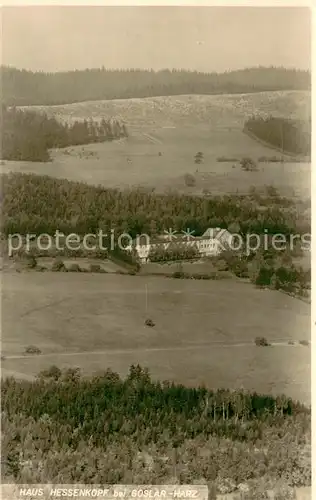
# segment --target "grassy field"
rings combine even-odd
[[[310,404],[310,347],[288,344],[289,340],[310,340],[310,306],[278,292],[254,289],[251,285],[230,280],[201,282],[189,280],[172,280],[160,277],[49,273],[3,273],[2,354],[7,358],[2,361],[2,375],[31,376],[53,364],[63,367],[79,366],[87,375],[109,367],[125,376],[131,363],[138,363],[149,368],[153,376],[162,379],[171,379],[187,385],[205,384],[210,387],[244,388],[267,393],[283,393]],[[255,336],[266,336],[273,345],[268,348],[255,347],[254,340]],[[41,349],[42,355],[23,355],[27,345],[35,345]],[[145,327],[144,321],[149,316],[157,325],[153,328]]]
[[[30,107],[63,121],[88,118],[98,119],[112,117],[118,118],[126,123],[130,135],[128,139],[106,143],[74,147],[52,152],[52,163],[7,162],[2,168],[4,172],[11,170],[49,175],[103,185],[108,187],[153,186],[158,190],[175,189],[182,192],[201,193],[204,189],[216,194],[239,191],[246,192],[252,186],[261,187],[267,184],[274,184],[282,194],[310,197],[310,163],[260,163],[258,172],[245,172],[233,162],[217,162],[218,158],[222,156],[240,159],[247,155],[256,160],[263,156],[274,156],[275,152],[249,137],[242,132],[244,121],[254,113],[299,118],[304,118],[310,114],[309,92],[284,92],[266,92],[253,94],[201,96],[197,95],[87,102],[60,106],[36,106]],[[193,173],[196,177],[196,187],[185,187],[184,173]],[[194,155],[200,150],[204,155],[204,164],[194,165]]]

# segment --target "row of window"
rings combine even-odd
[[[158,243],[158,244],[141,245],[137,245],[136,249],[141,250],[145,250],[152,248],[159,247],[167,249],[169,246],[169,244],[162,244]],[[201,247],[213,247],[217,244],[215,240],[206,240],[204,241],[197,241],[196,244]],[[180,245],[190,246],[192,246],[193,245],[189,243],[186,245],[186,243],[180,243]]]

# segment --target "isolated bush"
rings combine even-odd
[[[149,318],[145,320],[145,325],[150,327],[154,327],[155,325],[155,324],[152,319]]]
[[[204,158],[204,156],[202,152],[197,152],[194,158],[195,163],[198,164],[202,163]]]
[[[309,341],[305,340],[301,340],[300,339],[299,344],[305,346],[309,346]]]
[[[243,170],[248,171],[255,171],[257,170],[257,166],[255,161],[252,159],[248,157],[244,157],[240,162],[240,164]]]
[[[41,354],[41,350],[36,346],[31,345],[27,347],[26,346],[25,353],[28,354]]]
[[[256,345],[259,346],[268,346],[270,345],[265,337],[256,337],[255,342]]]
[[[65,267],[63,260],[59,258],[55,258],[52,264],[51,270],[56,272],[61,271],[62,271],[66,268]]]
[[[187,173],[184,177],[185,185],[189,187],[194,187],[196,185],[196,181],[195,177],[191,174]]]
[[[46,370],[41,371],[38,375],[38,378],[43,379],[51,379],[56,381],[59,380],[62,374],[62,371],[56,365],[52,365],[51,367]]]

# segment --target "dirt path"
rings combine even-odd
[[[253,342],[243,342],[229,343],[221,341],[216,341],[205,344],[168,347],[137,348],[121,349],[111,349],[92,351],[61,352],[56,352],[36,354],[6,355],[3,361],[11,359],[21,359],[56,356],[71,356],[94,355],[107,354],[122,355],[132,353],[164,352],[183,351],[197,350],[209,348],[217,348],[215,347],[224,348],[254,346]],[[293,347],[307,347],[299,345],[298,343],[291,345],[284,341],[282,342],[276,342],[271,344],[271,347],[276,346]]]
[[[162,144],[162,141],[157,138],[154,137],[147,133],[143,133],[143,136],[149,140],[151,142],[158,144]]]

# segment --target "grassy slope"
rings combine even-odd
[[[43,351],[44,356],[6,359],[1,368],[31,375],[53,364],[61,366],[80,366],[86,374],[110,367],[124,375],[133,362],[149,367],[154,377],[173,379],[185,384],[194,385],[205,382],[208,386],[237,388],[242,385],[248,389],[271,393],[283,392],[309,403],[310,395],[310,351],[308,347],[282,345],[264,349],[254,347],[253,339],[262,334],[272,341],[295,339],[309,339],[310,310],[308,305],[277,292],[256,290],[250,285],[231,281],[211,282],[175,281],[157,277],[152,278],[108,275],[40,274],[34,273],[3,274],[3,329],[2,348],[5,355],[21,355],[27,345],[35,344]],[[143,321],[149,315],[156,323],[155,329],[146,328]],[[145,282],[148,286],[148,309],[146,314]]]
[[[96,153],[93,157],[80,157],[82,147],[72,148],[69,155],[63,151],[53,152],[54,162],[46,164],[7,162],[2,171],[13,170],[40,173],[109,186],[153,185],[158,189],[172,188],[182,191],[200,192],[204,189],[208,189],[214,193],[246,191],[253,185],[273,184],[285,193],[292,195],[294,191],[303,196],[309,196],[310,184],[310,166],[306,164],[260,164],[260,170],[256,173],[243,172],[238,166],[233,170],[232,163],[218,163],[217,158],[221,156],[241,158],[246,155],[256,159],[262,156],[274,156],[275,152],[252,139],[242,132],[244,121],[250,115],[257,112],[289,117],[305,118],[309,113],[309,92],[288,92],[266,92],[254,94],[207,96],[195,95],[89,102],[59,106],[35,106],[31,109],[41,110],[61,120],[70,120],[88,118],[117,117],[126,122],[130,135],[126,141],[116,141],[112,143],[87,146],[83,149]],[[187,172],[195,172],[194,156],[197,151],[203,151],[205,159],[204,164],[198,166],[197,183],[195,188],[186,188],[182,176]]]

